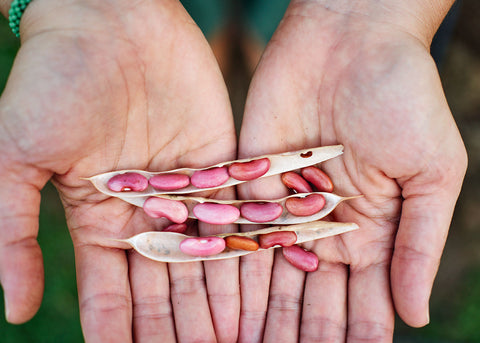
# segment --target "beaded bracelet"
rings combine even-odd
[[[9,12],[9,25],[15,35],[18,37],[20,36],[20,32],[19,27],[21,18],[27,6],[32,0],[13,0]]]

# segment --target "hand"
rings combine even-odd
[[[319,270],[307,275],[288,264],[279,251],[275,255],[268,253],[243,257],[241,261],[241,289],[256,289],[242,297],[242,313],[240,321],[240,341],[288,342],[297,341],[364,341],[387,342],[392,340],[395,310],[408,325],[422,326],[428,323],[428,300],[466,167],[465,149],[447,104],[435,66],[428,52],[428,35],[418,38],[416,30],[409,31],[391,18],[362,13],[362,9],[354,9],[346,14],[333,6],[327,7],[318,2],[292,2],[285,17],[264,53],[250,86],[240,138],[240,157],[339,143],[345,146],[344,155],[322,164],[322,168],[333,178],[336,193],[343,195],[364,195],[364,197],[341,204],[329,220],[359,223],[359,231],[321,240],[306,246],[317,254],[320,260]],[[286,191],[277,177],[264,187],[244,185],[239,195],[245,198],[281,197]]]
[[[22,20],[21,35],[23,42],[0,103],[0,167],[3,180],[0,195],[0,277],[7,305],[7,321],[20,324],[31,318],[40,305],[43,289],[43,268],[40,248],[36,240],[41,189],[51,177],[58,190],[63,203],[75,250],[82,327],[87,342],[108,342],[149,341],[161,337],[163,341],[215,340],[236,341],[239,311],[238,261],[205,263],[206,285],[202,263],[168,265],[153,262],[133,252],[126,252],[110,238],[125,238],[141,232],[159,229],[167,223],[146,216],[141,209],[100,194],[84,178],[106,171],[130,168],[152,170],[167,170],[183,166],[200,167],[236,158],[235,134],[228,96],[220,71],[204,37],[177,1],[145,2],[118,1],[109,2],[87,1],[63,3],[44,0],[30,3]],[[213,228],[204,225],[198,229],[205,235]]]

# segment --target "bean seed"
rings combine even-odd
[[[303,177],[298,174],[294,172],[287,172],[282,174],[281,179],[285,186],[296,191],[298,193],[308,193],[312,192],[312,188],[311,187],[308,183]]]
[[[180,224],[172,224],[163,229],[162,232],[167,232],[184,233],[187,229],[187,224],[183,223],[178,223]]]
[[[324,197],[320,194],[311,194],[303,198],[296,197],[292,198],[288,198],[285,202],[285,206],[288,211],[292,214],[296,216],[309,216],[314,214],[320,211],[325,205],[326,201]]]
[[[194,256],[208,256],[215,255],[221,252],[225,249],[226,244],[224,239],[219,237],[191,237],[187,238],[181,242],[179,247],[182,252],[189,255]]]
[[[318,168],[313,166],[302,168],[301,172],[302,176],[315,187],[318,191],[323,192],[327,192],[332,193],[334,188],[332,180],[330,178],[325,172]]]
[[[225,183],[229,178],[228,170],[227,167],[216,167],[211,169],[203,170],[199,170],[194,172],[190,180],[193,185],[198,188],[207,188],[216,187],[221,185]]]
[[[296,233],[292,231],[280,231],[276,232],[272,232],[267,234],[263,234],[259,235],[258,239],[260,247],[264,249],[270,248],[276,245],[279,245],[283,247],[287,247],[292,245],[296,243],[297,237]]]
[[[294,245],[289,247],[284,247],[282,250],[284,256],[287,261],[295,267],[303,271],[308,272],[312,272],[317,270],[319,262],[318,257],[313,253],[305,250],[298,245]]]
[[[164,217],[175,223],[182,223],[186,221],[188,217],[188,210],[185,204],[180,201],[155,197],[149,197],[145,202],[143,206],[144,211],[151,217],[156,218]]]
[[[107,183],[107,187],[112,191],[117,192],[127,192],[131,191],[140,192],[145,190],[148,186],[148,182],[147,178],[140,174],[139,173],[127,172],[128,173],[118,174],[109,179]]]
[[[280,204],[276,203],[268,203],[248,202],[243,204],[240,208],[240,212],[242,216],[252,222],[261,223],[272,221],[278,218],[283,213],[283,208]]]
[[[232,235],[234,236],[229,236],[225,237],[226,246],[231,249],[238,250],[256,251],[259,247],[259,244],[253,239],[248,237],[240,236]]]
[[[261,158],[263,159],[254,160],[247,162],[239,162],[231,164],[228,169],[229,175],[237,180],[243,181],[247,181],[256,179],[263,175],[269,170],[270,166],[270,160],[267,158]]]
[[[239,209],[234,206],[226,204],[204,203],[199,203],[193,207],[193,212],[196,218],[207,223],[214,224],[229,224],[235,222],[239,218],[240,214]]]
[[[152,176],[149,180],[149,182],[155,189],[168,191],[180,189],[185,187],[190,184],[190,179],[188,175],[182,174],[176,174],[159,174]]]

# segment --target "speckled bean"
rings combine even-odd
[[[256,251],[259,247],[259,244],[253,239],[249,237],[240,236],[232,235],[234,236],[229,236],[225,237],[226,246],[231,249],[238,250]]]
[[[149,182],[155,189],[168,191],[180,189],[185,187],[190,184],[190,180],[189,175],[172,173],[173,174],[159,174],[152,176],[149,180]]]
[[[221,252],[225,249],[226,244],[224,239],[219,237],[191,237],[186,239],[181,242],[179,247],[182,252],[188,255],[195,256],[208,256],[215,255]]]
[[[254,160],[247,162],[239,162],[231,164],[228,169],[229,175],[237,180],[243,181],[247,181],[256,179],[263,175],[269,170],[270,166],[270,160],[267,158],[261,158],[263,159]]]
[[[296,216],[309,216],[314,214],[320,211],[325,205],[326,201],[324,197],[320,194],[311,194],[303,198],[296,197],[292,198],[288,198],[285,202],[285,206],[288,212]]]
[[[260,247],[264,249],[267,249],[277,245],[284,247],[290,246],[296,243],[297,239],[296,233],[292,231],[280,231],[276,232],[272,232],[267,234],[263,234],[259,235],[258,240]]]
[[[313,166],[302,168],[301,173],[305,180],[311,183],[318,191],[323,192],[327,192],[332,193],[334,188],[332,180],[330,178],[325,172],[318,168]]]
[[[239,209],[234,206],[226,204],[204,203],[199,203],[193,207],[193,212],[196,218],[204,222],[212,224],[229,224],[235,222],[239,218],[240,214]]]
[[[203,170],[199,170],[194,172],[191,177],[190,181],[195,187],[200,188],[206,188],[215,187],[219,186],[223,184],[228,180],[230,176],[229,176],[227,167],[216,167],[211,169]]]
[[[151,217],[156,218],[164,217],[175,223],[182,223],[186,221],[188,217],[188,210],[185,204],[180,201],[155,197],[149,197],[145,202],[143,206],[144,211]]]
[[[130,172],[126,172],[128,173],[118,174],[109,179],[107,183],[107,187],[112,191],[117,192],[127,192],[131,191],[140,192],[145,190],[148,186],[148,181],[146,177],[138,173]]]
[[[282,174],[281,179],[285,186],[296,191],[298,193],[308,193],[312,192],[312,188],[311,187],[305,179],[300,175],[294,172],[287,172]]]
[[[284,247],[282,250],[284,256],[287,261],[295,267],[306,272],[312,272],[317,270],[319,262],[318,257],[314,253],[304,250],[302,247],[295,245],[288,247]]]
[[[270,203],[248,202],[241,205],[240,210],[241,216],[248,220],[252,222],[261,223],[272,221],[280,217],[283,211],[283,207],[277,203]]]
[[[183,233],[187,230],[187,224],[183,223],[180,223],[176,224],[172,224],[168,226],[161,231],[165,232],[168,232]]]

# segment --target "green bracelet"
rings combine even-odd
[[[20,32],[19,27],[21,18],[27,6],[32,0],[13,0],[9,12],[9,25],[15,35],[18,37],[20,36]]]

